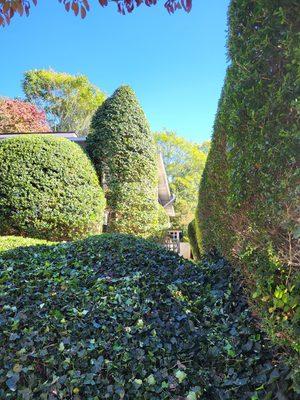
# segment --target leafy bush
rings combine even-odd
[[[230,267],[224,260],[204,261],[200,267],[155,244],[129,236],[104,234],[75,243],[60,244],[56,246],[22,249],[2,253],[0,260],[1,335],[0,340],[0,397],[7,399],[42,399],[55,397],[61,399],[119,399],[154,400],[182,398],[208,400],[282,398],[297,399],[289,390],[288,368],[281,363],[279,349],[271,347],[253,320],[238,286],[233,284]]]
[[[44,240],[27,238],[16,236],[0,236],[0,252],[14,249],[20,247],[36,246],[39,245],[51,244],[52,243]]]
[[[191,248],[193,257],[195,260],[199,260],[201,256],[201,254],[200,249],[199,249],[196,235],[196,231],[195,220],[194,220],[190,222],[188,226],[188,235],[189,241]]]
[[[170,219],[165,209],[162,205],[158,203],[158,225],[157,230],[156,237],[160,242],[164,240],[167,234],[168,230],[169,228],[170,230]]]
[[[128,233],[145,236],[149,236],[157,230],[158,219],[157,192],[157,151],[145,115],[138,102],[134,93],[130,87],[122,86],[98,108],[91,123],[92,132],[87,139],[88,151],[96,167],[101,182],[106,189],[106,194],[109,213],[109,231]]]
[[[198,399],[244,399],[273,398],[280,393],[295,398],[289,391],[288,368],[280,362],[280,352],[265,339],[252,319],[239,287],[232,282],[230,266],[223,260],[206,261],[200,266],[188,262],[159,246],[130,236],[105,234],[74,243],[61,244],[53,247],[23,248],[3,253],[0,258],[0,288],[2,332],[0,346],[0,396],[7,399],[24,398],[30,399],[45,398],[55,393],[56,398],[131,399],[171,399],[175,398]]]
[[[298,25],[299,5],[297,1],[277,2],[262,0],[256,1],[232,0],[229,12],[229,35],[228,46],[231,64],[228,70],[216,118],[212,143],[200,188],[197,221],[201,231],[202,242],[206,251],[216,250],[242,266],[244,278],[256,312],[263,318],[262,322],[270,336],[296,350],[300,351],[299,332],[300,310],[299,289],[300,285],[299,264],[299,232],[296,227],[298,202],[296,181],[299,171],[296,167],[299,108],[297,101],[299,94],[299,40]]]
[[[42,111],[38,109],[35,105],[30,103],[18,100],[12,99],[0,98],[0,134],[2,133],[17,132],[21,133],[28,132],[48,132],[50,128],[46,120],[46,114]]]
[[[43,137],[34,135],[25,136],[0,141],[0,235],[19,235],[52,240],[65,240],[83,237],[89,234],[101,232],[103,222],[104,196],[95,172],[91,163],[79,146],[65,139],[59,139],[52,136]]]

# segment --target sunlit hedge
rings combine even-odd
[[[189,223],[188,228],[188,234],[189,242],[190,244],[193,257],[193,259],[197,260],[200,259],[201,253],[199,249],[196,235],[196,231],[195,220],[193,220]]]
[[[0,141],[0,235],[18,235],[51,240],[66,240],[83,237],[92,234],[101,232],[103,223],[103,212],[105,203],[103,192],[99,184],[97,176],[91,162],[78,145],[66,139],[50,136],[25,135]]]
[[[17,236],[0,236],[0,252],[15,249],[21,247],[26,247],[42,245],[50,244],[52,243],[45,240],[38,239],[34,239]]]
[[[119,232],[147,236],[151,235],[157,230],[158,220],[157,187],[158,172],[157,167],[157,150],[144,113],[132,89],[127,86],[122,86],[100,106],[93,117],[91,126],[92,131],[87,139],[88,151],[95,165],[102,184],[106,191],[107,203],[109,213],[108,228],[109,232]]]
[[[197,220],[200,227],[203,245],[206,251],[216,250],[231,259],[238,260],[243,267],[245,280],[257,312],[263,317],[263,324],[272,338],[288,344],[293,349],[300,350],[298,325],[300,320],[299,297],[300,289],[298,236],[296,221],[297,189],[296,180],[299,174],[296,168],[296,138],[299,127],[299,107],[297,101],[299,97],[299,37],[298,30],[299,2],[294,0],[282,2],[262,0],[257,1],[241,0],[232,0],[229,11],[229,28],[228,47],[231,63],[228,69],[215,123],[212,144],[200,188]]]

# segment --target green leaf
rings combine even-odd
[[[178,379],[179,383],[182,383],[185,379],[187,376],[187,375],[184,371],[178,370],[177,370],[175,374],[176,378]]]

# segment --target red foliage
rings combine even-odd
[[[30,103],[22,101],[2,98],[0,101],[0,134],[3,133],[18,132],[18,133],[41,132],[46,132],[51,130],[46,120],[46,116],[44,112],[39,110],[36,106]]]
[[[30,10],[31,4],[37,5],[37,0],[0,0],[0,25],[4,26],[10,23],[11,18],[17,13],[20,15],[26,14],[28,17]],[[156,5],[159,0],[98,0],[99,4],[104,7],[108,5],[108,3],[116,3],[118,12],[122,14],[131,13],[134,9],[142,4],[149,6]],[[72,10],[76,16],[80,13],[81,18],[85,18],[86,15],[90,8],[89,0],[57,0],[64,5],[66,11]],[[165,7],[169,13],[173,13],[178,9],[183,9],[187,12],[190,12],[192,5],[192,0],[165,0]]]

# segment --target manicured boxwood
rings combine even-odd
[[[53,240],[65,240],[83,237],[89,234],[101,232],[103,221],[103,212],[105,203],[103,192],[100,187],[96,173],[89,159],[78,145],[62,138],[56,138],[52,136],[22,135],[24,136],[0,141],[0,235],[18,235]]]
[[[120,86],[99,108],[94,115],[91,124],[91,131],[87,139],[87,149],[95,165],[107,198],[107,207],[109,212],[108,227],[109,232],[118,232],[134,234],[141,236],[148,237],[157,231],[158,218],[157,193],[158,170],[157,165],[157,152],[147,119],[139,103],[133,90],[128,86]]]
[[[231,62],[228,69],[215,123],[212,142],[200,188],[197,219],[201,234],[201,241],[206,251],[216,250],[235,263],[241,265],[246,287],[256,313],[263,318],[261,322],[271,338],[288,346],[291,352],[300,352],[299,329],[300,316],[299,231],[297,227],[299,196],[297,182],[299,175],[296,162],[297,158],[299,127],[299,4],[297,0],[285,1],[257,0],[232,0],[229,9],[229,24],[228,49]],[[300,388],[300,374],[296,372],[298,384]]]
[[[230,267],[223,259],[205,260],[198,266],[149,241],[119,234],[106,234],[76,242],[36,248],[22,248],[0,254],[0,304],[1,308],[0,363],[0,398],[11,399],[119,399],[136,400],[187,399],[219,400],[280,398],[297,399],[290,390],[289,369],[281,363],[281,349],[273,348],[260,331],[248,308],[239,286],[232,280]]]

